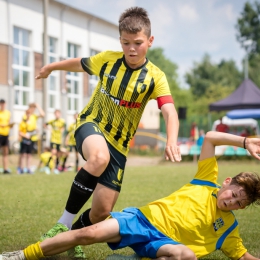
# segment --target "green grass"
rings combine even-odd
[[[63,173],[59,175],[47,175],[38,172],[33,175],[18,175],[14,174],[6,176],[0,173],[0,221],[1,225],[0,238],[0,252],[5,251],[11,251],[21,249],[30,244],[38,241],[40,236],[56,223],[63,211],[75,173],[69,172]],[[137,207],[142,206],[149,202],[168,195],[192,179],[196,171],[197,167],[195,163],[187,162],[176,164],[166,162],[156,166],[146,166],[140,167],[128,166],[125,172],[123,188],[114,210],[117,211],[129,206],[133,206]],[[246,246],[251,254],[259,256],[260,251],[259,242],[260,231],[259,212],[259,208],[251,207],[247,209],[235,212],[240,226],[240,232]],[[232,176],[244,170],[259,172],[259,163],[252,161],[248,162],[231,161],[219,163],[220,174],[219,179],[220,184],[226,177]],[[106,256],[114,252],[105,244],[98,244],[83,247],[88,259],[105,259]],[[228,259],[220,252],[215,252],[203,259]],[[116,252],[129,255],[134,252],[129,248],[126,248]],[[91,202],[89,201],[83,209],[89,208]],[[58,257],[59,259],[67,257]]]

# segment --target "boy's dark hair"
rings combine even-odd
[[[237,185],[242,186],[246,194],[247,198],[249,202],[248,205],[252,204],[260,206],[260,177],[258,174],[250,172],[242,172],[232,178],[231,185]]]
[[[138,33],[144,29],[144,33],[149,37],[151,36],[151,25],[150,20],[148,16],[148,14],[146,10],[140,7],[132,7],[127,9],[121,14],[121,15],[119,19],[119,30],[120,36],[123,31],[132,34]]]
[[[5,100],[4,99],[0,99],[0,104],[5,104]]]

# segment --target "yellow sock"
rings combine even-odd
[[[40,242],[38,242],[29,246],[23,250],[26,260],[37,260],[44,257],[43,253],[40,246]]]

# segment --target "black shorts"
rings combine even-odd
[[[106,141],[110,154],[110,160],[108,165],[104,172],[103,172],[99,178],[98,183],[99,183],[113,190],[120,192],[122,183],[123,181],[124,172],[126,161],[126,157],[113,147],[110,143]],[[86,123],[82,125],[75,131],[75,136],[77,149],[81,156],[85,159],[82,153],[82,144],[86,137],[96,134],[102,136],[105,140],[105,138],[102,132],[99,128],[97,124],[91,123]]]
[[[60,151],[60,147],[61,145],[56,143],[52,143],[51,141],[50,145],[51,149],[57,149],[55,150]]]
[[[78,151],[76,145],[68,145],[67,144],[66,149],[68,152],[72,152],[73,148],[76,152]]]
[[[0,147],[8,146],[9,142],[9,137],[8,139],[9,136],[0,135]]]
[[[26,153],[24,154],[32,154],[33,150],[33,142],[26,142],[26,143],[22,141],[20,144],[20,153],[22,154]]]

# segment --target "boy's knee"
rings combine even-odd
[[[176,248],[177,247],[172,248],[170,255],[171,255],[170,259],[187,260],[197,260],[196,256],[193,251],[188,248],[189,247],[183,246],[179,246]]]
[[[100,151],[92,155],[88,158],[88,163],[92,165],[93,167],[97,168],[101,168],[105,170],[105,169],[107,166],[110,160],[110,158],[109,154],[107,155],[108,154],[101,152],[103,151]]]
[[[76,234],[75,235],[75,242],[79,245],[87,245],[91,244],[95,242],[96,234],[96,229],[92,227],[94,226],[89,226],[84,228],[75,230]]]

